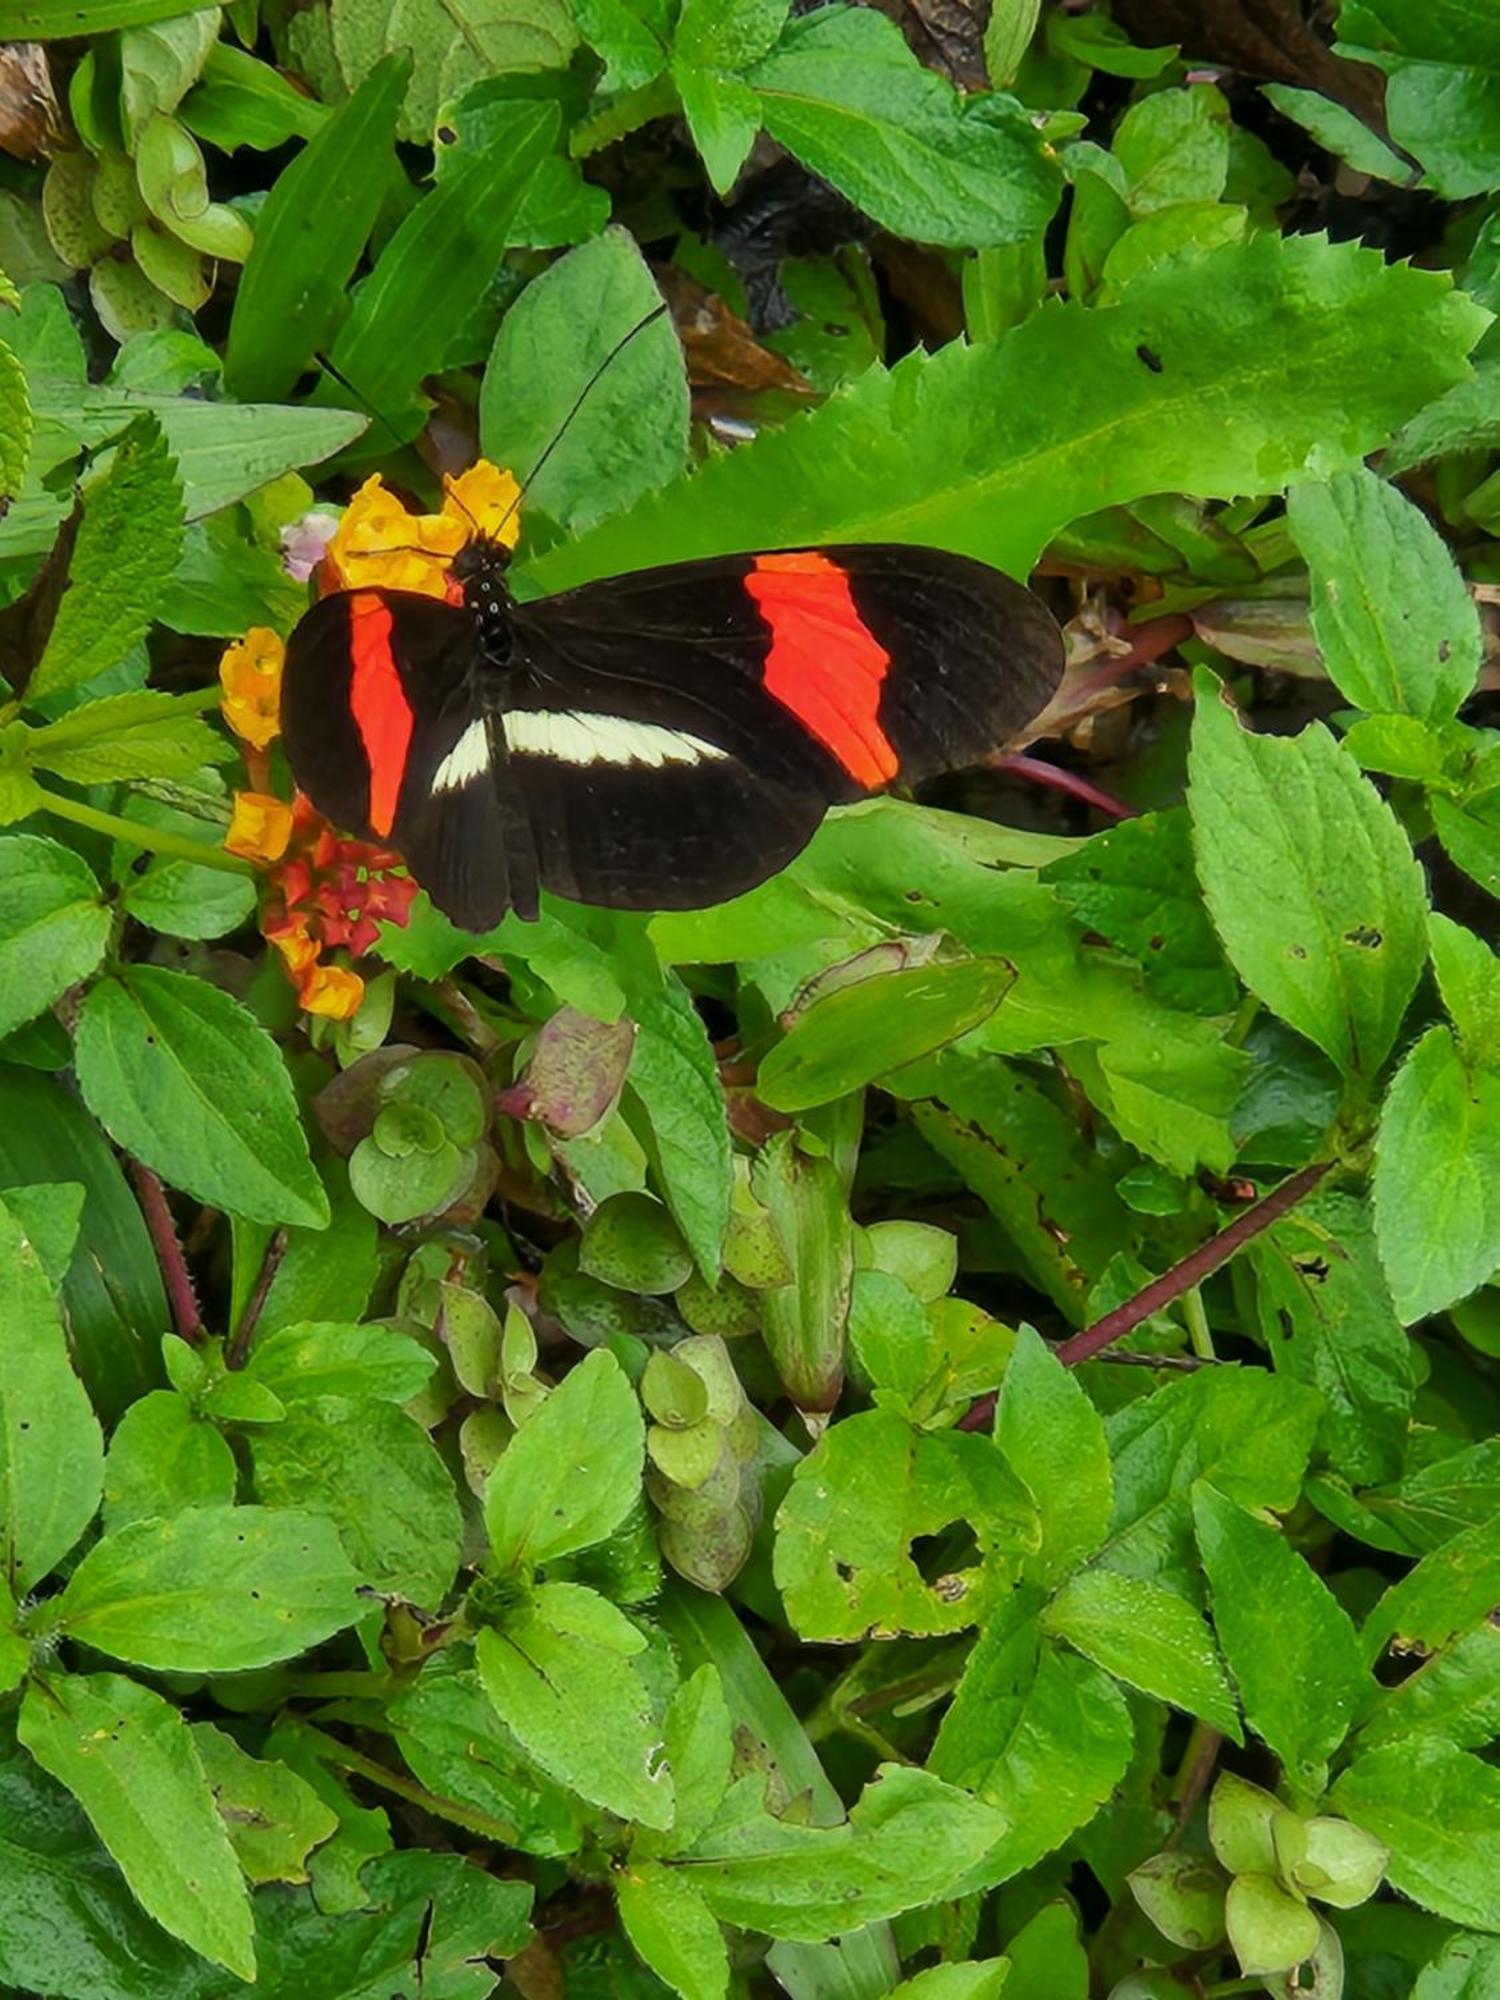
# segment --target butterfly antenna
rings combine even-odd
[[[562,440],[588,397],[607,371],[628,345],[640,334],[667,314],[669,307],[663,302],[634,324],[612,347],[594,369],[546,445],[526,476],[496,530],[497,536],[516,511],[550,457]]]
[[[365,411],[369,417],[386,429],[398,449],[403,449],[411,440],[402,438],[390,420],[370,402],[352,381],[326,356],[316,353],[312,356],[318,367],[338,383]]]

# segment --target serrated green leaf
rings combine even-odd
[[[836,400],[712,464],[622,517],[516,571],[527,595],[673,559],[833,540],[912,540],[969,554],[1023,576],[1048,538],[1071,519],[1145,495],[1186,490],[1201,495],[1274,492],[1296,478],[1344,470],[1464,372],[1463,356],[1482,330],[1478,310],[1435,274],[1388,266],[1376,254],[1351,245],[1266,235],[1142,273],[1118,302],[1100,310],[1071,305],[1034,315],[1000,341],[912,356],[889,372],[875,367]],[[1144,343],[1160,364],[1159,373],[1139,358]]]
[[[81,784],[137,779],[187,779],[206,765],[225,761],[227,748],[222,737],[197,714],[185,710],[171,695],[148,689],[140,689],[80,705],[65,718],[32,731],[29,748],[36,767]]]
[[[80,1014],[77,1042],[78,1077],[86,1101],[116,1142],[143,1159],[171,1183],[247,1219],[321,1227],[329,1220],[327,1197],[311,1162],[281,1053],[240,1003],[202,980],[153,966],[128,966],[93,987]]]
[[[1408,1053],[1385,1096],[1377,1144],[1373,1194],[1377,1241],[1397,1311],[1406,1325],[1471,1293],[1493,1273],[1500,1255],[1500,1073],[1466,1061],[1449,1030],[1440,1026],[1429,1029]]]
[[[1066,1641],[1118,1680],[1194,1715],[1237,1742],[1242,1740],[1235,1703],[1217,1648],[1199,1611],[1178,1595],[1155,1584],[1097,1568],[1079,1572],[1066,1583],[1043,1615],[1043,1628]]]
[[[167,1517],[186,1507],[230,1506],[236,1497],[238,1470],[231,1447],[213,1424],[195,1413],[186,1398],[174,1392],[157,1389],[134,1403],[114,1430],[104,1465],[103,1522],[106,1533],[137,1520]]]
[[[108,941],[112,921],[92,871],[78,855],[54,841],[17,833],[0,840],[0,1035],[37,1016],[98,966]]]
[[[662,993],[633,997],[628,1008],[638,1030],[625,1086],[644,1116],[648,1152],[657,1185],[704,1277],[711,1283],[717,1278],[729,1216],[732,1169],[727,1113],[714,1054],[705,1029],[682,982],[669,973]]]
[[[247,1980],[255,1979],[256,1965],[250,1900],[186,1721],[159,1693],[120,1674],[60,1675],[29,1688],[22,1702],[18,1736],[41,1766],[67,1786],[78,1799],[144,1908],[168,1930],[201,1954]]]
[[[486,1696],[533,1761],[556,1782],[609,1811],[662,1831],[670,1825],[674,1801],[670,1775],[658,1760],[660,1729],[650,1712],[648,1694],[637,1668],[617,1651],[556,1630],[540,1616],[528,1614],[501,1630],[483,1629],[476,1640],[476,1657]]]
[[[35,699],[81,683],[110,668],[146,634],[159,601],[164,578],[176,561],[182,535],[183,499],[180,479],[161,428],[145,416],[133,422],[115,449],[107,470],[83,489],[83,516],[69,562],[68,583],[45,649],[28,686],[28,697]]]
[[[1198,867],[1209,909],[1226,950],[1246,984],[1282,1018],[1324,1050],[1346,1073],[1373,1077],[1389,1054],[1424,963],[1426,922],[1424,881],[1398,819],[1331,736],[1316,724],[1294,739],[1255,735],[1241,725],[1218,682],[1204,671],[1198,676],[1189,794]]]
[[[1489,1931],[1500,1929],[1500,1773],[1480,1758],[1442,1742],[1419,1740],[1376,1750],[1356,1759],[1337,1781],[1331,1797],[1335,1808],[1390,1848],[1389,1879],[1406,1897],[1458,1923]]]
[[[691,1872],[648,1862],[625,1867],[616,1878],[616,1894],[621,1923],[630,1941],[645,1963],[684,2000],[724,2000],[729,1990],[729,1956],[720,1927],[692,1881]]]
[[[1000,96],[966,102],[942,79],[921,67],[892,21],[854,7],[824,6],[792,23],[776,48],[746,73],[769,133],[814,173],[831,182],[883,227],[920,241],[967,246],[1024,241],[1046,226],[1061,192],[1061,178],[1021,106]]]
[[[1024,1574],[1039,1583],[1056,1584],[1099,1548],[1109,1531],[1113,1501],[1113,1483],[1103,1422],[1082,1388],[1031,1327],[1022,1327],[1001,1384],[995,1419],[995,1440],[1007,1462],[1033,1496],[1038,1508],[1040,1547],[1025,1559]]]
[[[191,1724],[191,1736],[239,1864],[251,1884],[306,1881],[308,1852],[337,1831],[338,1817],[305,1780],[281,1762],[249,1756],[227,1732],[206,1722]]]
[[[49,1280],[33,1245],[14,1215],[0,1202],[0,1452],[0,1562],[12,1591],[19,1596],[31,1591],[72,1548],[94,1515],[101,1494],[103,1451],[101,1430],[73,1368]]]
[[[357,1579],[329,1519],[260,1507],[186,1509],[170,1519],[135,1522],[98,1541],[74,1571],[55,1607],[58,1627],[66,1636],[132,1664],[184,1672],[232,1672],[289,1658],[354,1622],[360,1608],[354,1590]]]
[[[1255,1518],[1204,1480],[1194,1488],[1193,1503],[1197,1535],[1210,1586],[1215,1622],[1251,1727],[1275,1751],[1297,1783],[1317,1792],[1326,1773],[1327,1762],[1358,1720],[1373,1691],[1351,1619],[1326,1586],[1276,1527]]]
[[[1311,572],[1314,629],[1328,674],[1346,697],[1367,711],[1408,713],[1433,722],[1447,721],[1473,690],[1480,666],[1481,642],[1478,615],[1453,558],[1425,515],[1396,488],[1361,466],[1324,486],[1294,486],[1288,498],[1288,523]]]
[[[542,1563],[600,1542],[616,1530],[639,1495],[644,1449],[644,1425],[632,1386],[612,1355],[595,1351],[574,1367],[507,1447],[485,1489],[485,1516],[494,1562],[502,1569]]]

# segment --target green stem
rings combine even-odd
[[[1193,1353],[1201,1360],[1214,1362],[1217,1358],[1200,1286],[1194,1284],[1182,1296],[1183,1312]]]
[[[518,1846],[518,1832],[514,1826],[453,1799],[436,1794],[341,1743],[325,1737],[320,1746],[319,1757],[334,1767],[358,1776],[433,1815],[447,1820],[482,1838],[510,1847]]]
[[[150,827],[40,787],[44,809],[63,819],[141,849],[230,874],[252,877],[255,872],[249,863],[212,844],[196,842],[168,830]]]

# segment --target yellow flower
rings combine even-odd
[[[293,811],[291,806],[273,795],[250,792],[235,793],[231,822],[224,844],[228,852],[250,861],[270,864],[279,861],[286,852],[293,830]]]
[[[372,475],[352,498],[327,551],[345,588],[384,587],[443,598],[450,596],[449,566],[460,549],[478,534],[502,540],[513,547],[519,529],[516,518],[505,519],[520,490],[511,475],[482,460],[460,476],[445,478],[445,496],[440,513],[413,514],[385,487],[380,475]]]
[[[519,515],[516,509],[520,488],[511,473],[481,459],[458,477],[445,476],[443,514],[463,521],[467,540],[477,533],[513,548],[519,536]]]
[[[318,963],[299,982],[298,997],[304,1011],[337,1020],[347,1020],[357,1013],[364,996],[364,983],[360,976],[340,966]]]
[[[281,638],[269,628],[252,627],[242,640],[228,647],[221,658],[219,676],[224,693],[221,708],[227,722],[243,740],[256,749],[265,749],[280,733],[279,712],[285,649]]]

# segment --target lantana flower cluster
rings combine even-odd
[[[236,793],[226,849],[265,868],[268,884],[261,917],[262,932],[279,953],[305,1011],[337,1020],[351,1019],[364,1000],[364,980],[346,959],[362,957],[377,942],[381,922],[405,926],[417,889],[394,852],[335,833],[300,793],[289,803],[269,790],[269,748],[280,732],[280,694],[285,661],[285,642],[270,628],[254,627],[226,650],[220,663],[223,715],[242,743],[253,788]],[[477,534],[513,545],[519,528],[514,513],[519,488],[510,474],[482,460],[460,477],[446,479],[442,509],[437,514],[414,514],[374,475],[358,490],[336,526],[328,515],[310,515],[284,534],[290,569],[316,577],[320,594],[360,587],[388,588],[454,600],[459,592],[449,569],[460,549]]]

